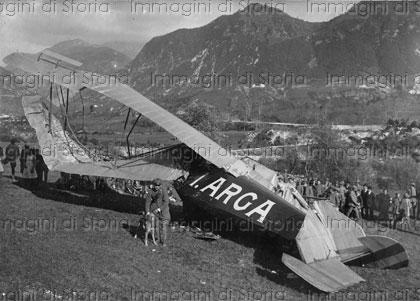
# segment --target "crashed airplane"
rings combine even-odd
[[[46,50],[36,59],[16,55],[8,64],[15,72],[19,70],[29,74],[54,75],[55,81],[50,87],[50,99],[43,99],[39,96],[27,96],[22,99],[25,114],[31,126],[35,129],[41,148],[55,146],[54,151],[44,158],[47,165],[52,170],[73,174],[147,181],[157,178],[175,182],[174,186],[185,204],[193,204],[208,211],[215,209],[241,220],[252,223],[256,228],[263,228],[282,239],[294,242],[298,250],[299,258],[283,252],[282,262],[305,281],[324,292],[336,292],[365,280],[345,265],[356,264],[374,268],[400,268],[408,265],[407,253],[398,241],[382,236],[367,236],[360,225],[350,220],[327,201],[306,202],[293,187],[285,186],[281,195],[274,190],[279,184],[276,172],[248,158],[238,159],[233,156],[219,155],[229,153],[206,136],[125,84],[109,85],[83,84],[83,78],[88,73],[80,70],[81,63]],[[181,143],[156,152],[114,159],[91,155],[77,139],[67,117],[69,97],[69,91],[77,93],[87,88],[115,100],[129,108],[125,128],[131,111],[139,114],[136,121],[143,116],[160,126],[178,139]],[[61,100],[57,103],[65,120],[62,124],[53,113],[53,85],[56,85],[57,97]],[[197,151],[197,146],[202,146],[206,152]],[[70,73],[73,80],[64,81]],[[127,139],[128,153],[130,153],[128,135]]]

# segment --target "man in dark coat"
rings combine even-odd
[[[366,184],[364,184],[360,194],[361,200],[361,213],[363,218],[367,218],[368,216],[368,211],[369,211],[367,202],[368,192],[368,185]]]
[[[412,182],[409,189],[409,193],[412,205],[412,214],[414,221],[415,224],[418,216],[418,203],[415,184],[416,183]]]
[[[146,188],[144,195],[145,201],[145,206],[146,218],[152,217],[150,219],[153,223],[152,227],[159,237],[159,230],[158,223],[157,219],[159,206],[157,201],[158,193],[155,186],[153,184]],[[134,237],[137,238],[137,232]],[[147,237],[146,236],[145,241],[146,242],[147,241]]]
[[[391,200],[391,198],[389,194],[387,189],[383,189],[382,193],[380,193],[377,197],[377,209],[375,209],[379,211],[379,219],[382,220],[387,220],[389,219],[388,212]]]
[[[6,156],[4,164],[10,163],[12,175],[12,181],[16,183],[15,171],[17,164],[17,160],[19,156],[20,152],[19,146],[16,144],[17,140],[13,138],[12,138],[10,143],[6,148],[5,152],[5,156]]]
[[[372,186],[368,186],[368,190],[366,196],[366,201],[367,211],[366,209],[367,217],[370,219],[374,219],[374,214],[373,210],[375,209],[376,199],[375,195],[372,190]]]
[[[358,201],[357,193],[355,185],[348,188],[350,189],[349,190],[347,195],[346,204],[347,211],[346,214],[349,218],[354,211],[355,215],[355,216],[358,221],[360,218],[360,213],[359,211],[360,205]]]
[[[159,228],[159,236],[160,242],[165,248],[166,247],[168,226],[171,219],[169,205],[170,199],[169,201],[168,187],[166,183],[159,179],[154,180],[154,184],[157,188],[157,194],[156,199],[158,204],[158,208],[157,210],[158,214]]]
[[[40,150],[38,149],[35,150],[35,154],[36,162],[35,167],[37,175],[38,183],[39,184],[44,181],[46,184],[48,181],[48,172],[49,170],[45,162],[43,157],[40,153]]]

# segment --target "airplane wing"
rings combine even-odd
[[[94,155],[98,150],[85,148],[71,137],[62,127],[60,122],[53,116],[51,122],[51,131],[49,130],[48,111],[42,104],[40,96],[22,97],[22,102],[25,114],[31,126],[36,130],[36,134],[40,145],[40,151],[49,169],[72,174],[79,174],[92,176],[109,177],[136,180],[150,181],[156,178],[160,178],[164,180],[174,180],[185,174],[184,170],[180,167],[167,156],[161,156],[157,154],[158,158],[138,158],[130,160],[106,161],[102,158]],[[168,157],[166,164],[162,165],[162,157]]]
[[[269,188],[275,187],[277,177],[274,171],[255,165],[249,165],[245,162],[236,158],[227,150],[182,120],[167,111],[127,85],[120,83],[113,83],[97,84],[89,79],[98,78],[98,75],[91,72],[79,71],[69,67],[63,67],[58,63],[65,59],[59,55],[53,58],[58,62],[54,65],[53,60],[40,60],[36,61],[32,57],[16,54],[6,62],[11,69],[16,70],[21,70],[27,73],[42,76],[43,80],[49,80],[49,81],[72,90],[79,90],[83,88],[88,88],[111,98],[121,103],[143,115],[176,137],[183,143],[202,157],[216,166],[224,169],[235,176],[246,176]],[[48,57],[55,56],[51,52],[47,52]]]

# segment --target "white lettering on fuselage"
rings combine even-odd
[[[250,217],[255,214],[259,215],[258,222],[263,223],[266,217],[272,208],[275,204],[275,202],[268,200],[256,207],[252,208],[254,202],[258,199],[258,195],[253,192],[248,192],[241,195],[243,189],[239,184],[232,183],[224,189],[217,195],[217,194],[225,183],[226,179],[222,177],[205,186],[200,189],[200,192],[204,192],[208,193],[211,198],[215,198],[217,200],[223,200],[223,204],[227,205],[229,201],[237,197],[233,202],[233,209],[236,211],[246,211],[249,207],[249,211],[245,213],[245,216]],[[199,182],[208,174],[206,174],[193,181],[193,182],[188,185],[195,189],[199,189],[198,181]],[[209,193],[208,190],[212,191]]]
[[[239,185],[232,183],[231,185],[227,187],[224,191],[219,194],[216,198],[218,201],[224,195],[226,195],[226,197],[224,201],[222,202],[225,204],[227,204],[230,199],[234,196],[239,194],[242,190],[242,186],[241,188]],[[232,188],[233,190],[233,191],[231,190]]]
[[[217,192],[221,187],[226,180],[225,178],[221,178],[206,186],[199,191],[203,192],[209,189],[212,190],[212,193],[209,194],[211,195],[209,196],[214,197]]]
[[[233,206],[234,209],[238,211],[246,210],[248,207],[252,205],[252,203],[250,202],[248,202],[244,205],[239,205],[242,200],[247,197],[251,197],[253,202],[254,201],[258,199],[256,198],[258,198],[256,194],[252,192],[244,194],[236,200]]]

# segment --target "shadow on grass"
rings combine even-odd
[[[281,262],[283,251],[294,257],[300,258],[298,250],[295,241],[286,240],[275,234],[255,228],[240,227],[236,225],[232,218],[220,211],[215,211],[210,214],[187,202],[186,214],[187,224],[194,224],[203,225],[202,231],[211,231],[218,234],[225,239],[232,241],[238,244],[254,250],[253,262],[256,266],[256,273],[262,277],[280,285],[285,286],[297,291],[303,291],[321,292],[297,276]],[[205,220],[214,229],[207,229],[203,226]]]
[[[90,191],[70,190],[58,189],[54,183],[48,183],[34,184],[24,180],[25,179],[18,178],[18,182],[13,184],[19,187],[30,191],[35,195],[40,198],[68,204],[115,211],[121,213],[133,215],[138,214],[145,210],[145,200],[140,197],[135,197],[128,195],[122,195],[106,187],[103,191]],[[137,219],[134,225],[124,224],[123,228],[133,236],[136,234],[143,239],[144,233],[139,225],[139,219]],[[171,206],[171,214],[173,219],[178,220],[182,218],[182,206]]]
[[[19,182],[15,183],[14,184],[24,189],[29,190],[35,195],[40,198],[47,199],[63,203],[103,209],[116,211],[121,213],[136,214],[142,210],[144,210],[144,201],[140,198],[130,197],[132,196],[121,195],[109,189],[102,191],[91,191],[69,190],[58,189],[55,184],[49,183],[42,183],[39,185],[31,184],[24,180],[20,179]]]

